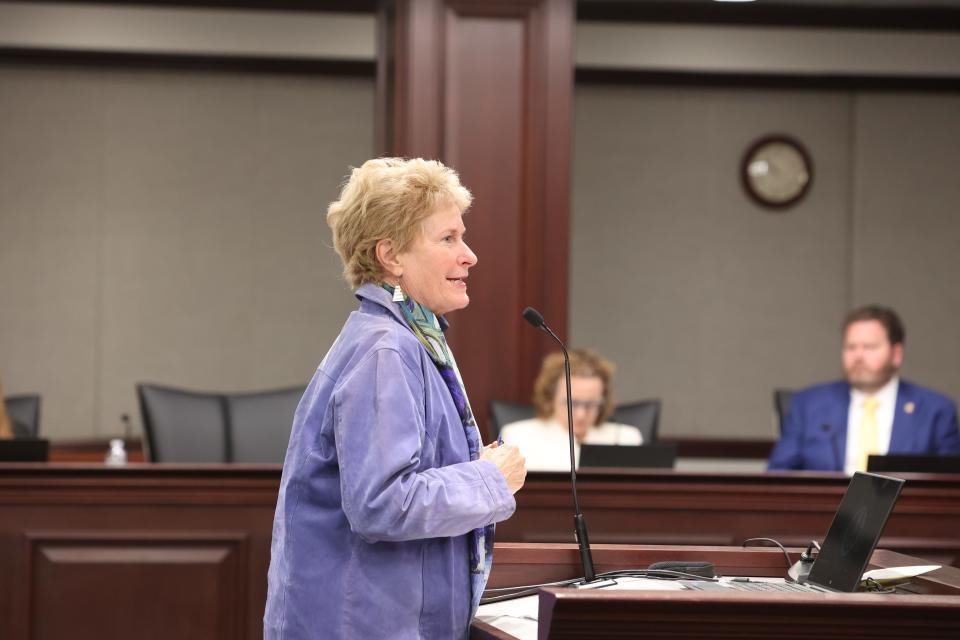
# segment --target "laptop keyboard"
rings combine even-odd
[[[703,581],[692,581],[680,581],[686,588],[697,590],[729,590],[755,592],[806,593],[823,593],[823,591],[810,586],[789,582],[762,582],[726,581],[722,583]]]

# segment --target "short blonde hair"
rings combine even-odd
[[[595,424],[600,424],[606,421],[614,411],[612,387],[612,379],[615,366],[609,361],[591,349],[569,349],[571,376],[594,377],[600,378],[603,384],[603,406],[598,414]],[[538,417],[545,419],[550,418],[554,412],[554,400],[560,383],[564,376],[564,359],[562,353],[551,353],[544,358],[539,374],[534,384],[533,401]]]
[[[327,221],[332,231],[334,247],[344,265],[344,276],[354,289],[364,283],[383,283],[386,274],[376,255],[376,245],[380,240],[391,239],[399,253],[407,250],[422,232],[422,223],[440,207],[454,205],[463,213],[473,201],[470,192],[461,185],[456,172],[437,161],[420,159],[378,158],[366,161],[361,167],[353,169],[339,196],[328,208]]]

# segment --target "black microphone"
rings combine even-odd
[[[526,307],[522,313],[525,320],[535,328],[545,328],[545,322],[542,315],[535,309],[531,307]],[[559,342],[562,348],[564,347],[563,343],[547,328],[546,330]]]
[[[130,417],[128,413],[122,413],[120,417],[121,421],[123,425],[124,434],[124,438],[128,443],[132,438],[132,429]]]
[[[569,356],[564,343],[549,327],[540,313],[531,307],[526,307],[522,313],[525,320],[534,327],[542,330],[553,338],[560,347],[564,356],[568,431],[572,491],[575,511],[574,518],[576,536],[578,541],[581,560],[584,572],[584,582],[572,585],[581,588],[592,588],[616,584],[611,580],[598,579],[595,573],[589,543],[586,524],[579,506],[576,483],[576,472],[573,425],[572,409],[571,378]]]
[[[841,461],[838,446],[836,440],[836,435],[831,424],[822,424],[821,429],[826,435],[827,433],[830,442],[834,463],[842,473],[844,470],[844,465]]]

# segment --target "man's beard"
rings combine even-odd
[[[869,392],[874,392],[886,385],[889,381],[898,371],[892,362],[888,362],[879,372],[865,371],[861,370],[859,373],[849,372],[845,372],[845,376],[852,387],[860,391]]]

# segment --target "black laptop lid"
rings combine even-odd
[[[836,591],[847,592],[855,591],[904,484],[903,480],[879,475],[857,472],[852,478],[844,495],[809,575],[808,582]]]
[[[45,439],[16,439],[8,440],[0,439],[0,462],[47,462],[49,441]]]
[[[896,472],[935,473],[951,473],[960,474],[960,456],[913,455],[890,454],[892,455],[871,455],[868,459],[868,472]]]
[[[600,445],[583,443],[580,449],[579,468],[592,467],[620,467],[673,468],[676,457],[676,445],[671,443],[652,443],[644,445]]]

